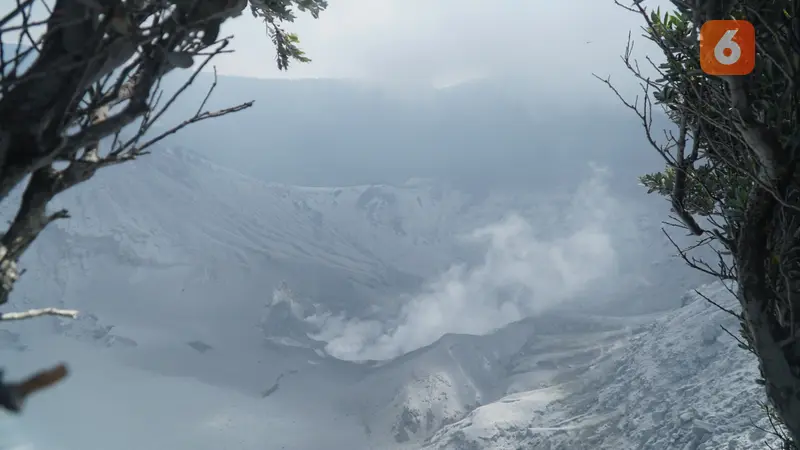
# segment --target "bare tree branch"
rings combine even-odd
[[[16,413],[20,412],[25,401],[30,395],[52,386],[62,381],[68,374],[68,370],[65,364],[60,364],[52,368],[40,371],[27,378],[19,382],[11,383],[7,383],[2,380],[2,371],[0,371],[0,405],[9,412]]]
[[[0,321],[13,321],[29,319],[42,316],[57,316],[66,317],[74,319],[78,316],[79,312],[76,310],[61,309],[53,308],[42,308],[40,309],[33,309],[21,312],[10,312],[0,313]]]
[[[327,7],[327,0],[14,0],[0,15],[0,115],[0,201],[6,200],[14,188],[23,187],[22,199],[8,228],[0,234],[0,305],[6,303],[21,273],[17,261],[49,224],[69,217],[67,210],[48,211],[48,203],[57,195],[92,178],[99,169],[133,160],[147,153],[145,149],[191,124],[251,108],[253,101],[214,111],[204,111],[206,101],[218,82],[216,78],[196,114],[152,138],[147,133],[215,56],[227,52],[228,38],[218,38],[223,22],[242,13],[249,5],[254,15],[261,18],[274,45],[279,69],[286,69],[290,61],[309,61],[297,44],[297,37],[283,29],[281,24],[294,21],[297,11],[316,17]],[[0,406],[17,413],[27,395],[64,379],[67,368],[62,365],[18,383],[0,383]],[[79,312],[51,307],[19,312],[0,313],[0,321],[22,320],[41,316],[76,317]],[[162,103],[161,81],[169,72],[195,68],[190,78]],[[110,146],[101,145],[107,137],[112,141]]]

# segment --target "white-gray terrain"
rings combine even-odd
[[[724,286],[686,269],[661,234],[659,223],[668,206],[652,197],[641,203],[615,197],[605,186],[614,173],[595,166],[592,177],[570,191],[541,193],[509,190],[470,194],[436,180],[416,179],[403,184],[312,188],[265,183],[216,164],[186,149],[166,148],[126,165],[100,172],[95,179],[57,198],[74,216],[49,228],[22,260],[25,273],[7,310],[49,306],[79,309],[79,319],[45,318],[6,325],[0,332],[2,362],[10,379],[63,360],[71,366],[68,381],[31,399],[23,415],[0,417],[2,448],[12,450],[163,450],[559,449],[766,449],[770,436],[754,425],[764,425],[755,363],[722,328],[737,334],[737,321],[691,292],[696,287],[721,304],[733,303]]]

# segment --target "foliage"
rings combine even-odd
[[[736,296],[740,302],[741,346],[756,354],[772,412],[786,430],[785,444],[794,447],[800,440],[800,313],[800,291],[800,175],[797,171],[800,148],[800,72],[800,0],[673,0],[674,11],[647,10],[642,0],[635,1],[632,6],[622,6],[642,17],[644,36],[661,50],[664,62],[658,63],[647,57],[648,64],[659,76],[649,78],[631,56],[631,43],[622,59],[644,88],[644,95],[633,103],[619,98],[641,118],[649,144],[665,159],[665,170],[641,176],[640,181],[649,191],[670,198],[675,224],[697,237],[698,246],[710,246],[718,255],[714,265],[689,256],[689,249],[677,249],[687,264],[723,279],[736,281]],[[746,19],[755,25],[757,48],[756,69],[748,76],[713,76],[702,73],[699,56],[699,28],[707,19]],[[659,140],[651,126],[655,107],[659,107],[675,125],[676,132],[668,132]],[[606,78],[605,82],[618,93]]]
[[[19,0],[4,3],[5,14],[0,18],[0,39],[9,45],[0,45],[0,202],[7,202],[14,187],[24,186],[21,202],[12,221],[0,238],[0,304],[6,303],[19,275],[17,264],[21,256],[46,226],[56,220],[68,218],[67,210],[47,212],[47,204],[54,196],[91,178],[99,169],[135,159],[164,138],[191,124],[250,108],[252,101],[217,111],[206,111],[205,105],[216,83],[216,79],[195,115],[159,134],[146,134],[216,55],[226,53],[231,38],[219,36],[222,24],[249,8],[253,16],[264,21],[267,34],[275,48],[278,69],[287,70],[291,61],[309,62],[300,47],[297,36],[284,30],[283,24],[294,21],[298,12],[317,17],[327,6],[327,0]],[[160,88],[161,79],[173,70],[193,68],[187,84],[167,96]],[[75,311],[46,308],[26,312],[1,314],[0,320],[16,320],[44,315],[75,316]]]

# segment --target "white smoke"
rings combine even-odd
[[[325,320],[322,333],[317,337],[328,342],[327,352],[341,359],[356,360],[392,358],[429,344],[447,333],[484,334],[515,321],[531,316],[585,291],[602,280],[615,276],[617,253],[613,245],[611,228],[617,224],[609,220],[619,212],[619,205],[609,197],[603,183],[603,172],[598,172],[596,177],[584,184],[575,194],[572,201],[563,208],[565,213],[556,230],[545,230],[547,237],[519,215],[511,213],[502,221],[474,231],[464,240],[488,246],[482,263],[474,267],[455,265],[427,285],[423,292],[404,303],[396,324],[389,326],[377,321],[350,320],[329,317]]]

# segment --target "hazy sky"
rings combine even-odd
[[[629,30],[639,37],[642,20],[633,13],[623,10],[611,0],[574,0],[558,2],[551,0],[330,0],[330,6],[318,20],[302,17],[286,28],[299,34],[304,48],[313,60],[311,64],[294,66],[288,73],[280,73],[274,66],[274,53],[268,42],[262,24],[248,13],[229,22],[224,31],[235,36],[236,53],[220,59],[217,66],[221,73],[258,77],[356,77],[391,83],[414,82],[449,84],[460,80],[491,75],[514,76],[543,86],[564,88],[576,84],[597,86],[590,73],[623,74],[619,56],[624,50]],[[668,4],[663,0],[644,2],[649,7]],[[639,50],[647,48],[643,38],[637,38]]]
[[[302,46],[313,60],[310,64],[297,64],[288,72],[279,72],[275,67],[274,52],[261,22],[248,12],[225,23],[224,34],[233,35],[236,53],[221,56],[215,62],[220,73],[256,77],[338,77],[367,79],[389,85],[422,83],[439,86],[483,76],[512,76],[543,92],[576,91],[599,91],[603,88],[590,74],[610,75],[621,83],[636,86],[626,74],[620,58],[631,30],[636,41],[638,58],[648,54],[658,56],[640,35],[643,22],[636,14],[626,11],[609,0],[329,0],[330,7],[316,20],[305,14],[285,28],[300,35]],[[668,7],[668,0],[644,0],[647,8]],[[13,41],[11,34],[5,41]]]

